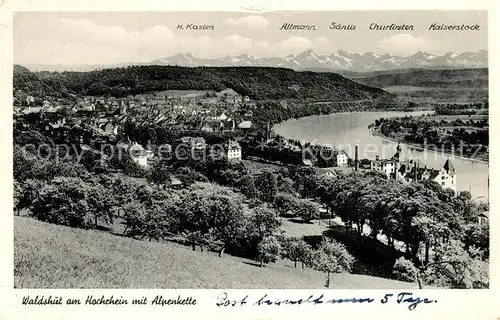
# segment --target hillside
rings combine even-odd
[[[19,90],[23,91],[27,94],[34,96],[41,96],[45,95],[54,96],[60,97],[67,93],[66,89],[62,84],[58,83],[56,79],[46,79],[42,78],[36,73],[31,72],[29,69],[19,65],[14,65],[13,72],[13,88],[15,92]]]
[[[56,96],[75,94],[80,95],[108,95],[120,97],[155,91],[172,90],[209,90],[220,91],[227,88],[231,88],[242,95],[246,95],[255,100],[278,99],[300,99],[346,101],[374,99],[391,95],[383,90],[366,86],[352,81],[334,73],[297,72],[290,69],[258,67],[194,67],[162,66],[136,66],[121,68],[107,69],[85,72],[40,72],[34,73],[23,67],[15,66],[14,71],[14,88],[15,92],[19,90],[35,96],[45,95]]]
[[[326,276],[318,271],[296,269],[285,266],[273,265],[262,268],[255,266],[254,262],[227,256],[222,259],[209,252],[193,252],[185,247],[169,243],[164,244],[152,242],[139,241],[112,235],[104,232],[76,229],[45,223],[30,218],[14,217],[14,280],[16,288],[211,288],[269,288],[274,289],[289,288],[310,288],[323,289]],[[330,288],[337,289],[391,289],[414,288],[414,284],[360,275],[334,274],[331,278]]]
[[[468,89],[472,88],[479,89],[488,89],[488,68],[479,68],[477,69],[441,69],[437,70],[429,69],[407,69],[402,72],[392,72],[366,73],[368,74],[358,73],[346,74],[346,76],[362,84],[375,87],[384,88],[391,86],[408,86],[425,87],[442,88],[457,89],[461,88]]]

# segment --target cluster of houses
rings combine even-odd
[[[381,172],[387,175],[388,178],[406,182],[426,180],[431,180],[435,181],[444,189],[451,189],[456,195],[457,191],[457,176],[456,171],[450,159],[446,160],[444,164],[440,169],[428,168],[427,165],[422,165],[419,161],[411,159],[404,160],[402,154],[400,145],[398,144],[396,152],[390,159],[381,159],[376,155],[376,159],[371,161],[370,169]]]
[[[179,144],[182,144],[189,152],[189,153],[197,156],[203,154],[208,150],[210,155],[226,159],[231,162],[237,162],[242,160],[242,149],[240,144],[234,140],[229,140],[222,145],[209,147],[203,137],[195,137],[185,136],[180,139]],[[117,146],[120,150],[128,153],[133,161],[144,168],[150,167],[151,163],[155,161],[155,155],[153,150],[146,149],[141,145],[128,139],[123,139],[117,143]],[[158,156],[165,156],[165,153],[171,154],[174,148],[170,145],[161,145],[162,150],[158,152]],[[178,145],[176,149],[178,150]]]
[[[139,126],[163,126],[188,130],[219,133],[238,130],[243,131],[249,131],[254,129],[252,118],[257,105],[248,97],[242,96],[231,90],[226,90],[219,94],[194,95],[174,96],[170,94],[147,94],[123,98],[86,96],[78,99],[71,105],[62,105],[60,100],[40,100],[28,95],[22,103],[16,99],[14,107],[14,126],[23,129],[33,128],[50,135],[63,137],[70,131],[82,131],[79,139],[81,143],[92,143],[85,140],[84,131],[89,132],[94,137],[100,137],[104,140],[113,141],[129,121]],[[28,123],[27,117],[34,114],[38,116],[36,124]],[[137,161],[144,165],[143,156],[138,152]],[[238,158],[238,152],[234,151],[228,158]],[[242,158],[240,149],[239,158]],[[235,148],[233,143],[230,148]]]
[[[230,94],[225,93],[219,96],[184,96],[176,97],[167,94],[161,95],[150,95],[130,96],[122,99],[111,97],[95,97],[91,96],[80,98],[71,106],[63,106],[57,102],[45,100],[35,105],[35,97],[28,96],[25,103],[14,105],[14,115],[25,115],[35,113],[54,113],[65,109],[69,112],[74,113],[81,111],[91,113],[97,118],[108,118],[115,115],[121,115],[121,119],[116,119],[114,125],[133,117],[142,121],[158,125],[183,126],[187,129],[194,129],[209,132],[232,131],[236,129],[247,130],[253,127],[252,118],[257,105],[247,97],[242,97],[234,92]],[[103,120],[97,125],[102,129],[105,124]],[[108,127],[108,131],[115,130]]]

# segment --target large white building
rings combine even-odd
[[[348,165],[348,156],[345,151],[341,150],[339,151],[335,151],[334,156],[335,156],[336,164],[337,167],[344,167]]]
[[[130,155],[134,162],[141,166],[146,167],[148,166],[148,153],[142,146],[137,143],[133,143],[128,149],[128,151]]]
[[[144,149],[141,145],[136,142],[132,142],[127,139],[123,139],[117,143],[117,148],[128,153],[133,161],[139,165],[143,167],[148,167],[148,158],[152,158],[153,154],[151,151]]]
[[[230,161],[240,161],[242,157],[242,149],[238,142],[234,141],[235,140],[230,140],[227,145],[227,159]]]
[[[230,140],[221,147],[223,148],[211,148],[210,152],[212,156],[216,156],[225,158],[229,161],[235,162],[236,161],[240,161],[242,158],[242,149],[239,143],[233,140]]]

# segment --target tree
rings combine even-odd
[[[208,178],[201,173],[196,171],[193,169],[189,167],[180,167],[176,169],[175,173],[176,177],[180,179],[183,183],[185,185],[191,185],[196,181],[205,182],[209,182]]]
[[[114,168],[123,171],[124,174],[133,177],[140,177],[138,178],[146,177],[146,170],[134,161],[128,152],[117,151],[116,152],[116,156],[112,157],[109,162],[109,165]]]
[[[198,189],[189,193],[182,199],[178,201],[177,208],[172,215],[175,222],[174,230],[185,235],[187,240],[190,242],[194,250],[196,245],[205,245],[214,248],[218,248],[221,258],[225,250],[236,241],[244,220],[242,204],[239,199],[234,193],[221,190],[212,190]]]
[[[256,187],[254,178],[250,175],[247,174],[240,178],[240,179],[237,184],[238,185],[240,190],[247,198],[251,199],[255,199],[258,195],[258,191]]]
[[[485,258],[489,258],[490,238],[490,234],[489,225],[483,224],[472,223],[464,227],[464,234],[463,241],[466,249],[473,247],[481,250]]]
[[[309,200],[302,200],[298,202],[297,212],[303,221],[308,222],[316,218],[319,218],[319,205],[316,203]]]
[[[13,193],[13,207],[14,211],[18,216],[19,214],[20,201],[23,193],[23,187],[21,183],[20,183],[16,180],[14,180]]]
[[[481,261],[482,257],[480,251],[474,248],[470,248],[466,250],[464,244],[457,240],[451,240],[447,242],[439,244],[435,249],[436,258],[433,263],[428,264],[423,271],[425,282],[431,284],[445,287],[461,289],[480,288],[489,288],[488,269],[489,261]]]
[[[165,185],[165,184],[170,182],[171,174],[171,170],[168,165],[169,164],[165,161],[160,161],[156,163],[155,163],[151,169],[148,177],[148,181],[158,185]]]
[[[259,243],[257,248],[258,250],[258,256],[260,263],[260,267],[263,267],[264,263],[276,262],[280,252],[281,247],[278,239],[274,236],[265,236]]]
[[[210,225],[213,230],[211,238],[220,244],[220,249],[219,256],[222,257],[226,248],[232,243],[234,242],[239,233],[241,227],[241,223],[244,219],[243,210],[241,202],[234,197],[214,194],[209,198],[210,204],[211,218]]]
[[[307,198],[319,196],[316,193],[318,189],[319,183],[322,179],[320,176],[316,175],[314,169],[309,167],[302,167],[293,174],[292,178],[295,183],[295,189],[299,192],[302,197]]]
[[[14,142],[16,147],[26,147],[26,150],[32,150],[35,154],[37,150],[41,152],[37,155],[44,158],[47,158],[54,147],[54,141],[48,137],[38,131],[34,130],[30,130],[26,131],[16,131],[14,135]],[[40,119],[37,119],[36,122],[40,122]]]
[[[14,145],[13,154],[13,173],[14,179],[21,181],[28,179],[33,178],[32,170],[35,163],[35,156],[29,153],[21,147]]]
[[[36,155],[17,146],[14,146],[13,155],[13,164],[14,162],[13,172],[14,178],[19,181],[23,181],[27,179],[39,179],[49,181],[58,176],[65,177],[79,177],[84,178],[89,175],[83,166],[70,161],[69,160],[45,158],[39,154]]]
[[[103,155],[102,155],[97,152],[93,152],[93,150],[82,150],[81,158],[79,163],[89,171],[92,172],[101,169],[101,172],[104,162]]]
[[[279,193],[275,196],[274,205],[274,206],[281,216],[285,216],[289,214],[294,217],[297,214],[298,200],[297,198],[290,194],[286,193]]]
[[[265,172],[260,174],[255,181],[255,184],[258,191],[261,199],[266,202],[272,203],[273,202],[277,192],[277,182],[276,177],[273,173],[269,172]]]
[[[20,211],[26,208],[30,208],[35,200],[39,197],[39,194],[43,187],[44,187],[45,183],[39,180],[35,179],[27,179],[22,185],[19,196],[17,200],[16,207],[17,210]]]
[[[210,214],[209,205],[206,200],[206,190],[195,190],[195,191],[188,193],[182,200],[178,201],[178,205],[177,210],[174,214],[175,225],[174,230],[186,236],[186,240],[191,243],[194,252],[197,244],[201,246],[204,235],[210,231]]]
[[[122,234],[133,237],[137,236],[142,237],[143,224],[144,218],[146,214],[146,209],[145,205],[140,202],[136,200],[133,200],[122,206],[123,214],[123,218],[126,222],[126,226]]]
[[[366,180],[361,177],[363,176],[352,175],[337,182],[332,190],[335,197],[331,204],[331,206],[334,211],[341,219],[345,225],[347,235],[353,224],[359,222],[357,223],[361,224],[359,217],[363,214],[362,199],[366,194],[365,186]],[[358,235],[362,234],[361,233],[362,226],[358,224]]]
[[[50,184],[44,184],[39,192],[37,192],[30,206],[33,216],[42,221],[74,227],[87,228],[93,223],[88,214],[89,210],[88,194],[92,191],[89,185],[79,178],[70,177],[66,178],[59,177],[52,180]]]
[[[218,174],[218,179],[217,179],[220,184],[228,186],[232,186],[237,185],[241,178],[242,177],[240,171],[235,170],[231,169],[227,169],[222,171]]]
[[[111,192],[97,181],[93,181],[90,187],[92,191],[88,193],[87,198],[89,209],[88,214],[94,217],[94,227],[97,228],[99,219],[105,223],[113,223],[113,206],[115,202],[113,198],[114,196]]]
[[[472,198],[470,192],[466,191],[461,191],[458,195],[453,202],[454,211],[468,223],[472,223],[477,221],[477,216],[479,212],[477,205]]]
[[[255,233],[259,241],[265,237],[273,235],[279,228],[281,224],[280,218],[276,214],[271,208],[264,206],[259,206],[254,209],[253,214],[250,219],[250,224],[252,232]]]
[[[333,240],[328,240],[324,238],[319,247],[313,254],[313,268],[319,271],[327,273],[327,278],[326,287],[328,288],[330,284],[330,273],[335,273],[350,272],[354,261],[354,258],[350,255],[345,246]]]
[[[103,182],[112,192],[114,196],[115,204],[117,206],[122,206],[127,203],[137,198],[137,191],[140,187],[144,185],[144,181],[139,179],[130,177],[124,175],[120,175],[111,177],[108,181]]]
[[[285,238],[283,242],[282,249],[281,253],[283,258],[287,258],[294,262],[295,269],[297,266],[297,262],[302,262],[302,270],[304,267],[304,265],[311,265],[312,249],[304,240],[296,238]]]
[[[278,192],[291,194],[295,194],[296,191],[295,190],[293,184],[294,186],[293,180],[287,177],[283,177],[282,173],[277,175],[277,180]]]

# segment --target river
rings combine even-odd
[[[354,159],[354,145],[359,145],[359,158],[374,159],[378,154],[381,159],[393,157],[398,143],[373,135],[367,127],[378,118],[400,117],[407,115],[419,116],[430,111],[418,111],[416,112],[364,112],[338,113],[327,115],[313,116],[289,120],[277,125],[273,128],[276,133],[284,137],[314,144],[329,145],[344,150]],[[462,191],[470,191],[473,197],[482,201],[487,201],[488,197],[489,173],[489,167],[488,163],[474,161],[429,150],[418,150],[402,144],[403,159],[417,159],[428,167],[438,169],[442,167],[447,159],[450,159],[457,172],[457,190]]]

